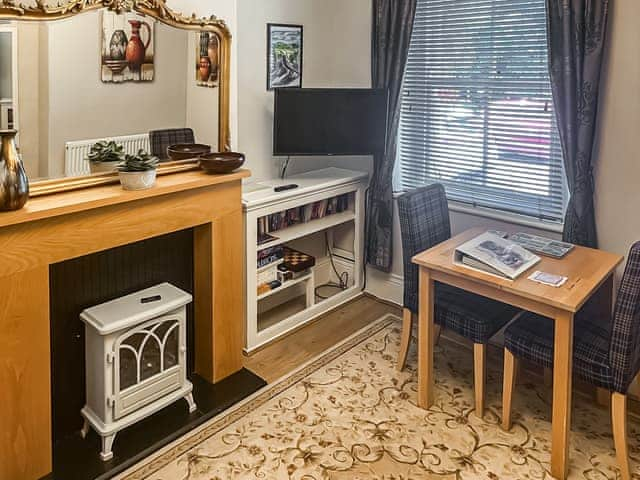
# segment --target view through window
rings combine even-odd
[[[399,149],[398,184],[404,190],[436,182],[444,184],[449,198],[467,204],[523,214],[549,221],[562,222],[567,201],[567,192],[559,136],[555,121],[548,67],[545,0],[419,0],[403,89]]]

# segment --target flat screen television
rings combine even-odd
[[[288,88],[275,90],[274,125],[274,156],[349,155],[366,155],[385,153],[388,104],[388,92],[382,89],[293,89]]]

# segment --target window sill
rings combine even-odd
[[[563,230],[563,223],[546,222],[533,217],[515,214],[487,208],[478,207],[474,207],[454,201],[448,201],[450,211],[499,221],[515,225],[523,226],[539,230],[558,234],[562,234]],[[394,199],[397,199],[403,192],[394,192]]]
[[[564,225],[560,223],[548,222],[532,217],[510,213],[492,209],[479,207],[474,207],[449,200],[449,207],[450,211],[501,221],[506,223],[528,227],[543,231],[562,234]]]

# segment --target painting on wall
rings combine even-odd
[[[267,40],[268,50],[267,89],[271,90],[275,88],[302,87],[303,47],[303,26],[294,25],[268,24],[268,29]]]
[[[134,13],[117,14],[110,11],[103,11],[102,23],[101,79],[104,83],[143,82],[153,81],[155,70],[154,64],[155,32],[155,25],[156,21]]]
[[[215,33],[205,32],[197,33],[198,39],[196,43],[196,64],[195,71],[197,85],[210,88],[216,88],[219,84],[220,50],[220,42],[218,37]]]

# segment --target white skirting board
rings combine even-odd
[[[403,303],[404,280],[401,275],[390,273],[385,273],[374,269],[368,266],[367,270],[366,287],[365,291],[374,296],[383,300],[399,305]]]

